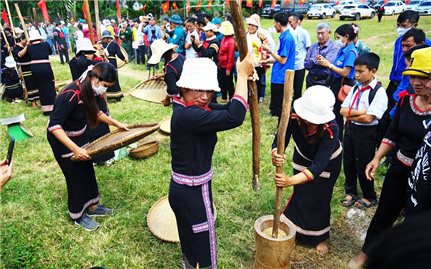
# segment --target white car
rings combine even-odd
[[[336,13],[335,9],[329,4],[315,4],[311,6],[307,13],[307,15],[308,19],[312,19],[314,17],[324,19],[328,16],[330,16],[333,18],[335,17]]]
[[[424,1],[422,0],[413,0],[409,2],[406,6],[406,10],[415,10],[416,7],[422,2]]]
[[[428,15],[428,16],[431,15],[431,1],[424,1],[422,2],[416,6],[415,11],[419,12],[419,13],[421,16]]]
[[[355,20],[359,20],[363,18],[370,18],[370,19],[374,18],[375,14],[376,14],[375,10],[367,5],[363,4],[356,4],[352,5],[346,5],[341,12],[340,17],[339,15],[340,20],[343,20],[347,18],[352,18]]]
[[[384,10],[385,8],[384,15],[393,15],[398,14],[404,11],[406,8],[405,4],[401,1],[391,1],[384,5]]]
[[[350,5],[355,4],[355,1],[354,0],[351,0],[347,1],[340,1],[340,3],[339,4],[334,6],[333,8],[335,9],[336,13],[339,13],[340,14],[343,9],[345,5]]]

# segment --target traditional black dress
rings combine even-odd
[[[31,44],[27,46],[27,52],[30,56],[31,60],[31,70],[34,84],[34,88],[38,89],[39,93],[42,110],[45,115],[49,115],[53,109],[54,104],[56,95],[55,86],[54,76],[49,60],[49,55],[53,52],[49,44],[45,42],[39,42],[41,43]]]
[[[175,96],[179,96],[179,92],[176,83],[179,79],[181,75],[185,59],[184,55],[178,54],[178,56],[173,60],[166,64],[164,68],[165,70],[164,80],[167,85],[167,95],[171,97]]]
[[[418,97],[414,94],[408,94],[405,92],[398,103],[394,118],[393,118],[382,142],[394,147],[397,146],[399,149],[392,161],[384,180],[378,206],[367,231],[367,235],[362,250],[364,253],[368,254],[373,241],[384,231],[392,227],[404,207],[407,198],[408,178],[410,175],[412,166],[416,153],[420,147],[423,139],[428,131],[428,127],[422,123],[431,119],[431,110],[421,111],[417,106],[415,102]]]
[[[31,58],[29,54],[27,53],[21,57],[18,56],[18,53],[24,48],[17,44],[13,49],[14,57],[16,61],[21,67],[22,74],[27,92],[27,95],[28,101],[35,101],[39,99],[39,92],[37,88],[35,88],[35,87],[31,70]]]
[[[308,176],[312,173],[313,179],[306,183],[294,186],[294,191],[288,201],[283,214],[296,225],[297,231],[296,239],[300,242],[306,244],[315,245],[329,238],[330,228],[330,206],[332,197],[333,189],[341,169],[342,155],[341,156],[342,149],[341,144],[338,138],[338,126],[335,120],[323,125],[323,130],[320,134],[315,132],[308,134],[304,133],[305,126],[301,118],[297,114],[292,113],[286,134],[285,145],[288,146],[290,138],[293,137],[295,148],[293,156],[293,173],[296,174],[302,172]],[[273,143],[273,149],[277,148],[277,135]]]
[[[117,64],[116,57],[117,55],[121,60],[125,61],[125,57],[122,52],[119,45],[113,40],[112,40],[107,44],[103,44],[104,49],[110,63],[114,65],[115,68],[117,68]],[[117,80],[113,86],[107,88],[107,95],[108,99],[114,99],[121,100],[122,97],[123,99],[123,93],[121,92],[121,88],[119,83],[119,79],[117,79]],[[118,75],[118,69],[117,71],[117,77]]]
[[[87,123],[86,113],[83,102],[80,98],[80,92],[78,86],[78,82],[71,84],[62,91],[57,98],[55,102],[54,109],[50,117],[48,128],[47,137],[55,157],[66,179],[68,195],[68,204],[69,214],[72,219],[79,219],[87,208],[92,205],[98,203],[99,199],[99,192],[92,161],[71,161],[73,153],[51,133],[55,130],[63,129],[69,138],[81,148],[89,143],[89,127]]]
[[[200,268],[216,268],[216,241],[212,203],[211,180],[213,176],[212,163],[212,156],[217,140],[217,132],[234,128],[241,125],[244,119],[248,106],[245,100],[235,94],[230,104],[224,105],[211,104],[209,108],[201,108],[197,106],[183,103],[180,99],[174,97],[173,106],[173,113],[171,121],[171,138],[172,174],[169,192],[169,203],[175,214],[179,233],[185,268],[194,268],[199,261]]]
[[[84,56],[86,55],[81,55],[73,58],[69,63],[69,66],[71,71],[73,80],[77,80],[87,69],[91,65],[95,65],[101,61],[91,60]],[[95,128],[89,129],[89,133],[90,143],[102,136],[109,133],[110,131],[109,127],[106,123],[102,122],[98,122]],[[99,110],[109,116],[108,107],[106,101],[103,95],[96,95],[96,103],[98,104]],[[91,159],[95,163],[104,162],[114,157],[114,152],[110,152]]]
[[[23,95],[23,91],[18,74],[15,68],[5,68],[2,70],[1,79],[1,83],[4,84],[4,92],[2,96],[2,99],[9,101],[13,101],[15,99],[22,99]]]

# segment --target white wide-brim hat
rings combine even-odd
[[[5,58],[5,66],[8,68],[14,68],[16,67],[16,63],[13,57],[11,56],[9,56]]]
[[[176,83],[177,87],[201,91],[211,91],[220,92],[220,88],[218,83],[217,74],[217,66],[211,59],[207,58],[191,58],[185,60],[180,78]]]
[[[160,39],[156,39],[151,45],[151,49],[152,55],[148,61],[148,64],[157,64],[160,62],[161,58],[165,52],[171,49],[173,49],[177,47],[177,45],[169,43],[166,43],[164,40]]]
[[[246,24],[253,25],[258,27],[262,26],[260,24],[260,16],[256,14],[251,15],[249,18],[246,18]]]
[[[203,31],[211,31],[209,30],[216,32],[218,29],[216,25],[210,22],[208,22],[207,25],[202,28]]]
[[[333,93],[328,87],[317,85],[309,88],[304,92],[303,96],[298,99],[294,101],[293,106],[295,111],[298,116],[307,121],[314,124],[323,124],[335,119],[335,115],[333,111],[333,107],[335,103],[335,98]]]
[[[220,29],[219,27],[218,31],[225,36],[235,35],[234,34],[234,28],[231,22],[227,21],[223,21],[221,24]]]
[[[42,38],[38,30],[31,30],[29,33],[29,41],[40,40],[42,40]]]
[[[77,54],[82,51],[90,52],[94,52],[95,53],[96,51],[93,46],[90,40],[86,38],[79,38],[76,42],[76,54]]]

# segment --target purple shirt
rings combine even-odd
[[[312,44],[308,50],[306,56],[304,63],[304,67],[308,70],[310,75],[313,76],[324,77],[329,76],[331,72],[329,69],[322,66],[317,62],[316,57],[319,54],[326,58],[331,64],[335,59],[338,52],[338,48],[332,40],[328,40],[324,46],[321,48],[319,42]]]

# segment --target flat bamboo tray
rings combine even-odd
[[[118,129],[103,136],[99,138],[91,143],[85,148],[88,154],[92,157],[98,156],[106,153],[112,151],[119,149],[137,141],[154,132],[159,129],[159,123],[152,123],[150,124],[143,124],[130,126],[127,128],[131,129],[127,131],[120,129]],[[74,155],[71,160],[76,160]]]
[[[155,140],[152,140],[138,145],[138,147],[131,150],[130,149],[129,155],[134,158],[139,159],[146,158],[151,156],[157,153],[159,149],[159,142]]]
[[[165,134],[169,135],[171,131],[171,118],[168,118],[160,122],[160,131]]]
[[[117,69],[123,67],[126,63],[117,56],[116,57],[117,65]],[[120,45],[120,49],[123,54],[128,61],[129,57],[127,51],[121,46]]]
[[[159,104],[163,104],[161,102],[166,96],[166,90],[167,86],[165,82],[162,80],[148,80],[143,82],[142,83],[138,88],[137,88],[131,91],[130,90],[130,95],[136,98],[155,103]]]

